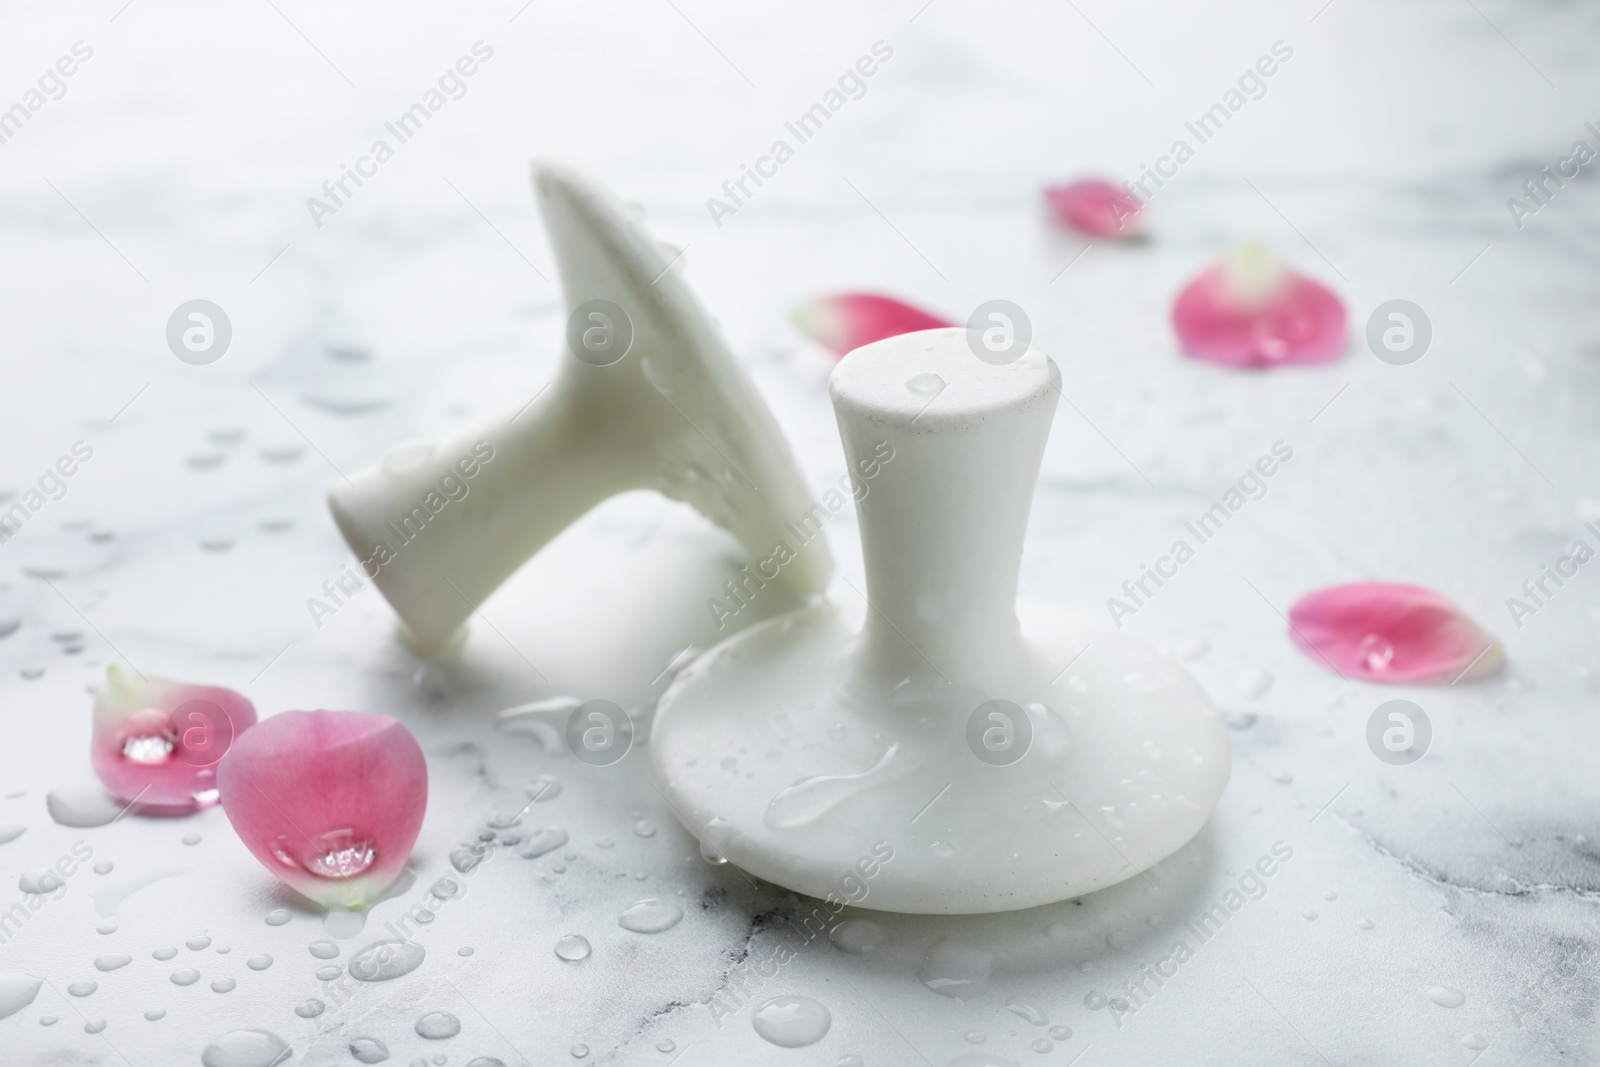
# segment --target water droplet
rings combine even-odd
[[[837,1067],[864,1067],[864,1060],[860,1055],[852,1053],[848,1053],[841,1056],[837,1062]]]
[[[607,849],[614,847],[615,841],[608,837],[602,837],[597,839],[595,843],[598,848]]]
[[[887,932],[879,923],[864,919],[849,919],[835,925],[829,932],[830,941],[837,950],[854,955],[864,955],[874,951],[887,943]]]
[[[231,978],[224,978],[215,980],[210,983],[210,987],[214,992],[221,993],[228,993],[235,989],[237,984],[235,980]]]
[[[117,924],[113,922],[100,923],[96,928],[98,934],[105,935],[109,935],[117,932],[118,928]]]
[[[189,986],[197,982],[200,978],[200,973],[192,968],[182,968],[172,973],[170,979],[174,985]]]
[[[551,800],[560,795],[562,788],[561,782],[553,776],[546,774],[538,776],[528,784],[525,791],[528,796],[536,802],[543,802]]]
[[[325,982],[329,982],[337,980],[343,972],[343,968],[338,965],[327,965],[317,969],[314,973],[316,978],[320,981]]]
[[[1048,1018],[1044,1012],[1032,1003],[1016,998],[1011,998],[1006,1005],[1007,1009],[1019,1017],[1036,1026],[1045,1026],[1048,1022]]]
[[[562,937],[555,943],[554,950],[556,955],[563,960],[570,962],[582,961],[591,955],[591,946],[587,939],[580,935],[570,934]]]
[[[225,955],[231,952],[231,948],[227,946],[220,946],[215,949],[218,955]]]
[[[1324,900],[1331,901],[1336,900],[1338,896],[1337,892],[1331,889],[1323,892],[1322,896]]]
[[[266,915],[264,919],[267,925],[274,926],[279,926],[287,924],[290,920],[291,916],[288,910],[281,908],[273,910]]]
[[[1085,1006],[1092,1010],[1100,1010],[1106,1007],[1108,1001],[1105,994],[1097,990],[1093,990],[1084,996]]]
[[[637,933],[650,934],[662,932],[673,927],[683,918],[684,910],[674,902],[651,898],[637,902],[624,910],[619,918],[619,925],[623,928]]]
[[[412,941],[390,940],[381,940],[357,952],[350,961],[349,970],[352,977],[365,982],[388,981],[413,972],[421,965],[427,954],[421,944]]]
[[[371,842],[351,829],[336,829],[324,833],[317,839],[312,855],[305,864],[307,870],[322,877],[343,879],[359,874],[369,868],[376,859],[376,850]]]
[[[1469,1032],[1461,1037],[1461,1043],[1464,1048],[1473,1051],[1481,1051],[1488,1048],[1488,1044],[1487,1040],[1478,1034]]]
[[[906,380],[905,385],[908,390],[920,396],[936,395],[944,388],[945,382],[938,374],[930,372],[924,372],[912,376]]]
[[[590,1051],[588,1046],[580,1043],[571,1047],[570,1054],[575,1058],[581,1059],[588,1056]]]
[[[917,976],[927,987],[943,996],[960,999],[981,991],[987,987],[992,974],[993,957],[983,950],[948,942],[940,942],[931,949],[917,972]]]
[[[799,779],[778,792],[769,803],[763,815],[764,825],[773,830],[789,829],[812,823],[850,798],[868,789],[893,780],[912,768],[908,761],[894,759],[900,744],[894,743],[871,766],[859,772],[833,775],[818,775]]]
[[[1054,1044],[1049,1038],[1040,1038],[1031,1043],[1031,1047],[1036,1053],[1045,1054],[1053,1051]]]
[[[752,1024],[757,1034],[772,1044],[787,1048],[805,1047],[815,1043],[826,1035],[831,1025],[831,1016],[826,1007],[814,999],[806,996],[779,996],[770,999],[757,1008],[752,1018]]]
[[[114,864],[110,862],[104,862],[95,864],[93,869],[96,874],[103,875],[110,873],[114,868]]]
[[[94,993],[98,988],[97,982],[87,980],[72,983],[67,986],[67,990],[69,994],[75,997],[86,997]]]
[[[1365,918],[1357,920],[1355,925],[1360,929],[1365,930],[1371,930],[1375,928],[1375,924],[1372,920]]]
[[[986,1037],[983,1033],[975,1031],[968,1031],[963,1035],[965,1040],[969,1043],[974,1044],[981,1044],[986,1041]]]
[[[152,1009],[144,1012],[144,1018],[149,1021],[159,1021],[167,1015],[165,1009]]]
[[[48,1026],[53,1026],[59,1021],[58,1017],[53,1015],[45,1015],[40,1018],[41,1025]]]
[[[308,949],[311,955],[319,959],[332,959],[338,956],[340,952],[339,946],[330,940],[320,939],[309,944]]]
[[[352,1056],[359,1062],[365,1064],[374,1064],[389,1059],[389,1051],[384,1043],[374,1038],[361,1037],[353,1040],[349,1043],[349,1050]]]
[[[522,853],[523,858],[533,859],[565,846],[569,840],[568,832],[559,827],[543,827],[530,834],[526,843],[526,847]]]
[[[1265,694],[1271,686],[1273,679],[1271,674],[1264,670],[1252,668],[1246,670],[1241,674],[1240,685],[1245,699],[1254,700]]]
[[[1307,909],[1302,912],[1303,918],[1309,921],[1314,921],[1319,917],[1317,912],[1311,909]]]
[[[206,1048],[201,1057],[202,1067],[271,1067],[286,1062],[291,1054],[291,1049],[280,1037],[269,1031],[258,1029],[241,1029],[224,1034]]]
[[[326,1005],[320,1000],[311,998],[296,1006],[294,1010],[296,1015],[302,1018],[314,1018],[321,1015],[325,1011]]]
[[[676,1045],[674,1041],[670,1039],[662,1039],[656,1043],[656,1049],[663,1053],[670,1053],[676,1049]]]
[[[636,836],[643,838],[649,838],[655,836],[657,829],[654,824],[647,820],[641,820],[636,822],[633,829]]]
[[[1375,673],[1381,673],[1387,669],[1393,658],[1395,650],[1391,642],[1379,635],[1369,633],[1363,637],[1357,648],[1356,653],[1359,662],[1365,665],[1367,669]]]
[[[48,894],[64,887],[64,882],[54,870],[47,868],[25,871],[19,878],[19,889],[23,894],[40,895]]]
[[[1460,1007],[1465,1001],[1465,995],[1458,989],[1446,986],[1434,986],[1427,991],[1428,998],[1437,1005],[1444,1008],[1453,1008]]]
[[[460,1022],[454,1015],[443,1011],[427,1013],[417,1021],[414,1028],[417,1034],[431,1040],[440,1040],[456,1036],[460,1031]]]
[[[1050,1037],[1058,1041],[1062,1041],[1070,1039],[1074,1033],[1070,1027],[1058,1024],[1050,1027],[1047,1031]]]
[[[467,957],[473,955],[475,950],[469,946],[464,946],[458,949],[458,956]]]
[[[0,824],[0,844],[7,844],[17,839],[26,830],[25,826],[18,824]]]
[[[34,1000],[42,986],[42,980],[20,970],[0,971],[0,1020],[8,1017],[28,1006]]]
[[[104,1031],[106,1027],[106,1020],[102,1019],[90,1019],[85,1021],[84,1028],[84,1032],[94,1034],[100,1033]]]
[[[466,1067],[507,1067],[503,1060],[493,1057],[485,1056],[483,1057],[477,1057],[467,1062]]]
[[[118,969],[129,964],[131,960],[131,956],[125,953],[112,953],[97,958],[93,961],[96,969],[102,972],[107,972]]]
[[[199,951],[209,947],[212,943],[212,939],[208,936],[201,935],[187,940],[185,944],[188,949],[195,951]]]

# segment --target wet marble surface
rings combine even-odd
[[[393,1061],[662,1064],[1253,1063],[1591,1063],[1596,1053],[1595,651],[1600,579],[1582,570],[1518,628],[1504,604],[1599,517],[1593,180],[1585,172],[1517,228],[1505,201],[1592,132],[1597,12],[1575,3],[1014,4],[826,3],[782,18],[725,3],[438,6],[109,3],[9,6],[0,39],[6,107],[82,40],[93,53],[0,149],[0,311],[6,326],[0,410],[0,488],[20,494],[80,439],[94,455],[1,551],[0,719],[0,824],[25,829],[0,847],[0,907],[11,908],[24,873],[92,849],[50,901],[5,932],[0,967],[46,980],[31,1004],[0,1021],[8,1063],[184,1064],[232,1029],[271,1030],[306,1064],[353,1062],[352,1041],[381,1040]],[[527,161],[550,154],[583,163],[642,209],[747,362],[817,487],[844,471],[824,384],[830,363],[784,321],[788,307],[820,291],[871,287],[959,317],[994,295],[1018,301],[1065,378],[1024,559],[1023,593],[1092,613],[1278,439],[1295,460],[1127,625],[1178,653],[1230,717],[1235,768],[1218,812],[1198,841],[1141,877],[1082,900],[1013,915],[934,919],[851,911],[849,925],[816,937],[810,902],[706,862],[650,783],[641,754],[596,769],[494,727],[502,708],[569,692],[648,709],[679,650],[716,639],[704,602],[739,563],[729,541],[684,508],[639,494],[588,515],[489,601],[458,659],[425,665],[395,644],[387,605],[365,588],[315,626],[305,603],[350,560],[321,503],[326,484],[387,448],[532,396],[552,370],[563,314],[527,180]],[[73,830],[46,814],[47,792],[88,778],[89,689],[112,661],[245,690],[264,714],[293,707],[365,707],[402,717],[428,752],[433,791],[411,878],[357,932],[327,929],[247,855],[220,811]],[[1393,690],[1344,682],[1292,650],[1280,614],[1306,589],[1370,575],[1444,590],[1506,642],[1507,671],[1478,685]],[[1174,291],[1229,243],[1252,235],[1345,295],[1356,335],[1343,361],[1275,374],[1231,374],[1179,358],[1165,316]],[[1154,197],[1149,243],[1089,250],[1042,220],[1037,186],[1085,170],[1134,178],[1279,40],[1294,56]],[[878,40],[894,50],[865,88],[719,228],[705,206]],[[464,87],[319,227],[306,206],[480,39],[493,51]],[[560,826],[568,843],[530,860],[526,841],[493,849],[443,904],[429,890],[541,773],[563,784],[501,836]],[[1427,309],[1435,341],[1420,363],[1389,367],[1366,353],[1359,334],[1373,308],[1396,297]],[[1424,705],[1436,735],[1420,764],[1391,768],[1366,748],[1366,718],[1392,695]],[[172,309],[195,297],[217,302],[234,326],[230,351],[208,367],[179,363],[162,335]],[[381,984],[316,977],[397,930],[426,950],[414,972]],[[784,1050],[754,1025],[778,996],[812,997],[832,1018],[817,1044]],[[623,910],[649,897],[681,906],[685,918],[658,934],[621,928]],[[827,528],[844,575],[860,580],[852,515]],[[416,1025],[432,1011],[456,1016],[459,1034],[431,1040]],[[567,934],[591,944],[583,960],[557,955]]]

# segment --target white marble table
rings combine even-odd
[[[0,642],[0,822],[27,828],[0,850],[0,909],[16,902],[18,877],[86,842],[95,861],[0,945],[0,967],[48,978],[35,1003],[0,1022],[6,1064],[193,1064],[222,1032],[256,1026],[283,1036],[300,1064],[350,1063],[352,1039],[381,1039],[393,1062],[691,1064],[1528,1064],[1595,1062],[1597,724],[1593,645],[1600,577],[1584,570],[1518,629],[1504,605],[1598,515],[1592,178],[1571,182],[1518,231],[1504,202],[1589,132],[1600,13],[1561,2],[1113,4],[825,3],[783,16],[707,2],[430,6],[103,1],[11,5],[0,19],[1,107],[82,40],[94,54],[0,148],[0,315],[4,322],[0,487],[20,492],[80,439],[95,455],[0,551],[0,612],[22,623]],[[731,542],[686,509],[640,494],[589,514],[491,600],[457,661],[423,665],[395,645],[388,606],[368,588],[315,628],[304,604],[349,559],[320,500],[326,484],[401,440],[528,398],[551,373],[563,323],[526,167],[543,154],[579,161],[638,203],[728,331],[819,487],[843,472],[821,355],[785,323],[786,309],[816,292],[857,287],[894,292],[957,318],[995,295],[1023,304],[1065,380],[1024,561],[1024,593],[1092,613],[1276,439],[1293,444],[1295,460],[1128,625],[1181,654],[1231,718],[1234,776],[1207,831],[1146,876],[1074,903],[980,919],[854,914],[877,925],[806,940],[808,902],[706,862],[650,784],[641,754],[595,769],[493,728],[500,709],[568,692],[648,706],[674,653],[716,636],[703,603],[738,564]],[[294,707],[363,707],[401,717],[427,750],[433,789],[411,881],[342,946],[336,965],[418,903],[494,813],[519,808],[536,774],[563,783],[511,833],[560,825],[570,844],[535,860],[500,848],[415,937],[428,959],[404,980],[329,991],[307,946],[326,933],[243,849],[220,811],[75,831],[46,816],[47,791],[88,776],[89,687],[119,658],[155,673],[240,687],[267,713]],[[1444,590],[1507,643],[1507,671],[1478,685],[1393,691],[1344,682],[1291,649],[1280,613],[1306,589],[1369,575]],[[1342,362],[1269,374],[1232,374],[1178,357],[1165,315],[1176,288],[1232,241],[1254,236],[1345,295],[1357,336]],[[1152,242],[1090,251],[1040,218],[1039,184],[1085,170],[1134,177],[1280,39],[1294,56],[1154,198]],[[734,215],[715,225],[704,204],[881,39],[894,57]],[[319,228],[305,205],[480,39],[493,56]],[[1398,296],[1424,306],[1436,333],[1427,358],[1407,368],[1380,364],[1358,339],[1371,308]],[[1422,703],[1436,731],[1422,763],[1389,768],[1366,749],[1366,717],[1391,695]],[[171,310],[194,297],[221,304],[235,330],[228,354],[208,367],[179,363],[162,337]],[[833,1016],[823,1041],[796,1051],[768,1045],[750,1025],[754,1005],[782,993],[815,997]],[[1273,847],[1293,854],[1210,935],[1192,928]],[[621,909],[647,896],[681,902],[686,919],[654,936],[619,929]],[[852,515],[827,530],[846,576],[860,578]],[[412,1024],[436,1009],[460,1018],[458,1037],[425,1041]],[[571,932],[594,946],[575,964],[552,951]],[[134,962],[102,975],[91,961],[113,951]],[[292,1009],[313,996],[329,1007],[309,1020]]]

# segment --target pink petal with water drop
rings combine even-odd
[[[890,297],[868,293],[845,293],[818,298],[801,305],[791,313],[792,321],[808,336],[841,357],[858,347],[900,334],[957,325],[940,317]]]
[[[1440,593],[1421,587],[1387,582],[1361,582],[1330,587],[1305,595],[1290,610],[1290,635],[1294,644],[1316,661],[1354,679],[1398,684],[1466,681],[1492,674],[1503,665],[1504,650],[1497,640]]]
[[[1074,229],[1089,236],[1108,238],[1130,238],[1142,233],[1141,203],[1125,190],[1107,181],[1099,179],[1085,179],[1061,185],[1046,187],[1043,193],[1047,204],[1056,217]]]
[[[1183,351],[1194,358],[1235,366],[1258,367],[1324,362],[1340,356],[1346,345],[1346,311],[1339,297],[1319,283],[1289,270],[1258,245],[1248,244],[1233,251],[1181,290],[1173,308],[1173,323]]]
[[[427,803],[427,766],[420,746],[403,724],[376,712],[286,711],[263,720],[233,745],[218,770],[222,806],[238,835],[256,857],[286,884],[325,907],[359,909],[375,901],[404,869],[421,826]]]
[[[253,704],[241,694],[222,687],[187,684],[155,676],[148,677],[114,664],[108,668],[106,684],[95,695],[90,759],[96,774],[115,796],[145,812],[179,814],[217,803],[216,766],[235,739],[258,721]]]

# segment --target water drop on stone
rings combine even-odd
[[[701,840],[700,851],[703,860],[712,865],[719,866],[729,863],[726,857],[707,840]]]
[[[864,955],[874,951],[886,943],[887,937],[885,929],[875,921],[863,919],[849,919],[835,925],[829,932],[829,938],[834,947],[840,951],[854,955]]]
[[[262,953],[251,957],[246,964],[249,969],[256,971],[261,971],[270,967],[274,961],[271,955]]]
[[[26,827],[20,824],[0,824],[0,844],[7,844],[15,840],[25,832]]]
[[[645,838],[653,837],[657,833],[657,829],[653,823],[647,820],[640,820],[634,824],[634,832],[638,837]]]
[[[1036,1053],[1045,1054],[1050,1052],[1054,1049],[1054,1044],[1049,1038],[1040,1038],[1031,1043],[1031,1047]]]
[[[84,1028],[84,1032],[92,1034],[100,1033],[104,1031],[107,1024],[105,1019],[91,1019],[85,1021]]]
[[[614,847],[614,840],[608,837],[601,837],[595,842],[598,848],[607,849]]]
[[[535,777],[526,787],[526,794],[537,803],[551,800],[560,795],[562,788],[561,782],[553,776],[546,774]]]
[[[1086,1007],[1092,1010],[1100,1010],[1107,1006],[1107,997],[1102,993],[1098,991],[1092,991],[1085,995],[1084,1002]]]
[[[1481,1051],[1488,1048],[1488,1044],[1487,1040],[1478,1034],[1470,1032],[1462,1036],[1461,1043],[1465,1048],[1472,1051]]]
[[[61,786],[49,791],[46,797],[47,810],[54,821],[61,825],[77,828],[97,827],[111,823],[124,811],[125,805],[118,801],[97,782],[79,785]]]
[[[1048,1022],[1048,1018],[1042,1010],[1030,1002],[1017,998],[1013,998],[1007,1001],[1006,1007],[1009,1011],[1033,1025],[1038,1026],[1045,1026]]]
[[[422,945],[412,941],[382,940],[362,949],[351,958],[348,972],[359,981],[368,982],[388,981],[413,972],[423,963],[426,953]]]
[[[43,984],[42,980],[20,970],[0,971],[0,1020],[8,1017],[23,1009],[33,1002]]]
[[[389,1051],[384,1043],[374,1038],[361,1037],[353,1040],[349,1043],[349,1050],[352,1056],[359,1062],[365,1064],[374,1064],[389,1059]]]
[[[173,972],[170,978],[173,984],[181,986],[191,986],[201,978],[199,972],[192,968],[184,968]]]
[[[571,1047],[570,1051],[570,1055],[576,1058],[580,1059],[588,1056],[590,1051],[588,1046],[580,1043]]]
[[[312,942],[309,946],[309,953],[318,959],[332,959],[337,957],[340,951],[338,946],[333,941],[323,939]]]
[[[152,1009],[144,1012],[144,1018],[149,1021],[159,1021],[167,1015],[165,1009]]]
[[[326,1005],[320,1000],[313,998],[305,1001],[295,1007],[295,1014],[302,1018],[314,1018],[321,1015],[325,1011]]]
[[[98,988],[98,984],[93,981],[80,981],[72,983],[67,986],[68,993],[75,997],[86,997],[94,993]]]
[[[587,939],[580,935],[570,934],[562,937],[555,943],[554,950],[556,955],[563,960],[570,962],[576,962],[588,958],[591,953],[591,946]]]
[[[110,862],[96,863],[93,869],[95,874],[104,875],[110,873],[114,868],[114,864]]]
[[[191,833],[186,835],[182,838],[182,843],[187,846],[194,846],[199,844],[202,839],[200,834]]]
[[[195,951],[203,950],[211,945],[212,939],[208,936],[198,936],[187,940],[185,944],[188,949]]]
[[[105,935],[109,935],[117,932],[118,928],[117,924],[112,922],[98,924],[96,928],[98,934]]]
[[[1336,891],[1330,890],[1325,890],[1322,895],[1323,899],[1330,901],[1337,899],[1338,895]]]
[[[273,910],[266,915],[264,920],[268,926],[279,926],[287,924],[291,918],[290,912],[282,908],[278,908]]]
[[[64,883],[56,872],[48,867],[24,872],[20,877],[18,884],[19,889],[23,894],[38,895],[48,894],[63,887]]]
[[[675,1050],[676,1046],[675,1042],[670,1039],[661,1039],[656,1045],[657,1050],[664,1053],[669,1053]]]
[[[675,926],[684,916],[683,908],[674,902],[651,898],[636,903],[623,911],[619,919],[619,925],[625,929],[638,933],[651,934],[662,932]]]
[[[467,1062],[466,1067],[507,1067],[503,1060],[493,1057],[485,1056],[483,1057],[477,1057]]]
[[[230,992],[235,989],[237,984],[235,980],[231,978],[224,978],[215,980],[210,983],[210,987],[214,992],[221,993],[225,993]]]
[[[550,826],[535,831],[527,838],[526,847],[522,853],[523,858],[533,859],[565,846],[569,840],[568,832],[559,827]]]
[[[831,1027],[831,1015],[824,1005],[812,998],[804,996],[779,996],[770,999],[757,1008],[752,1018],[752,1024],[758,1035],[772,1044],[786,1048],[796,1048],[808,1046],[822,1039]]]
[[[51,1015],[45,1015],[40,1018],[41,1025],[48,1026],[54,1026],[59,1020],[58,1016]]]
[[[159,961],[165,961],[173,959],[177,954],[176,948],[163,948],[152,951],[152,957]]]
[[[1318,914],[1315,910],[1307,909],[1302,912],[1303,918],[1309,921],[1314,921],[1318,918]]]
[[[1375,924],[1372,920],[1365,918],[1357,920],[1355,924],[1359,929],[1366,930],[1371,930],[1375,928]]]
[[[110,953],[97,958],[94,962],[96,969],[102,972],[107,972],[118,969],[129,964],[132,956],[124,953]]]
[[[338,965],[328,965],[315,970],[315,977],[320,981],[325,982],[329,982],[337,980],[343,972],[343,968]]]
[[[469,946],[464,946],[458,949],[458,956],[467,957],[473,955],[475,950]]]
[[[837,1067],[864,1067],[864,1061],[862,1057],[853,1053],[848,1053],[841,1056],[837,1062]]]
[[[269,1031],[258,1029],[243,1029],[228,1032],[209,1045],[202,1054],[201,1061],[203,1067],[274,1067],[287,1061],[292,1051],[282,1038]]]
[[[1047,1031],[1050,1037],[1058,1041],[1069,1040],[1072,1036],[1073,1032],[1070,1027],[1063,1025],[1053,1025]]]
[[[1460,1007],[1465,1001],[1465,996],[1460,990],[1446,986],[1434,986],[1427,991],[1428,998],[1437,1005],[1444,1008],[1453,1008]]]
[[[460,1031],[460,1022],[453,1014],[442,1012],[429,1012],[417,1020],[414,1028],[417,1034],[431,1040],[441,1040],[456,1036]]]

